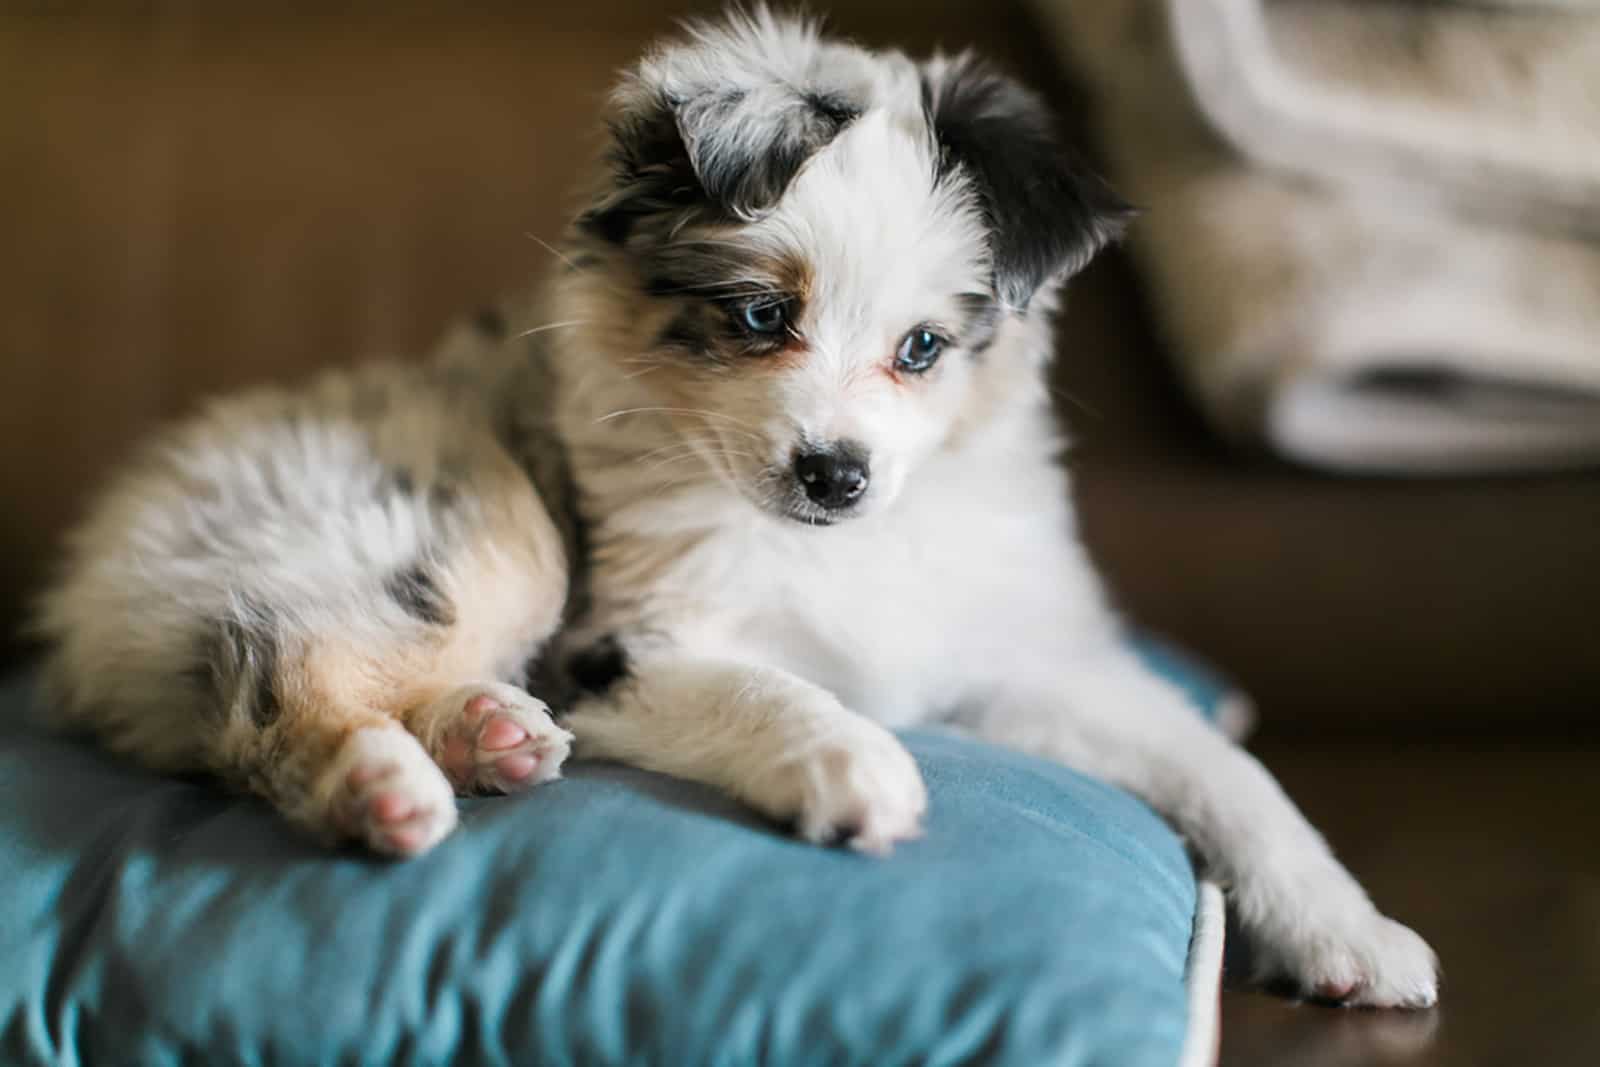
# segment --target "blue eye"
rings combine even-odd
[[[938,359],[947,343],[945,338],[927,328],[918,328],[911,331],[902,339],[895,358],[895,369],[908,373],[919,374],[931,368]]]
[[[738,312],[739,321],[744,328],[752,333],[767,335],[776,334],[784,331],[788,325],[787,301],[764,298],[743,305]]]

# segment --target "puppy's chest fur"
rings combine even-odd
[[[593,614],[581,628],[591,633],[666,630],[697,654],[783,668],[829,690],[848,706],[887,724],[902,725],[949,712],[976,695],[982,681],[1035,658],[1058,640],[1070,640],[1074,614],[1099,600],[1093,576],[1086,567],[1076,574],[1065,479],[1046,444],[1054,439],[1047,415],[1029,413],[997,437],[934,457],[888,512],[822,530],[774,520],[731,494],[709,494],[698,506],[706,508],[707,526],[693,537],[653,537],[649,509],[629,514],[626,533],[601,532],[601,544],[626,544],[629,566],[611,565],[604,550],[592,562]],[[664,497],[659,508],[677,513],[683,502]],[[639,555],[656,556],[656,566],[637,568]],[[636,575],[650,573],[647,586]]]

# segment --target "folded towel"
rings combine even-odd
[[[1566,12],[1484,11],[1451,4],[1283,0],[1037,0],[1090,92],[1101,141],[1123,192],[1146,207],[1131,242],[1191,389],[1214,423],[1236,441],[1262,442],[1299,461],[1336,469],[1396,473],[1462,473],[1586,466],[1600,463],[1600,247],[1590,241],[1600,235],[1600,8],[1568,2]]]
[[[1600,15],[1519,13],[1485,7],[1360,0],[1186,0],[1172,5],[1173,41],[1196,100],[1206,117],[1251,159],[1316,179],[1334,178],[1374,189],[1434,198],[1481,216],[1556,232],[1600,236]]]

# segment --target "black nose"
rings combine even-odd
[[[794,471],[808,498],[815,503],[830,510],[846,507],[854,503],[867,489],[869,472],[866,458],[856,449],[845,445],[830,449],[799,453],[794,460]]]

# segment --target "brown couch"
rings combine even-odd
[[[199,395],[369,355],[418,353],[451,318],[530,280],[549,260],[539,240],[558,236],[575,170],[595,147],[591,118],[610,75],[676,13],[641,0],[596,0],[574,14],[525,3],[471,14],[345,5],[333,14],[173,15],[93,16],[86,5],[32,3],[0,15],[0,204],[6,253],[0,256],[0,493],[7,512],[0,562],[0,618],[11,624],[46,573],[55,542],[91,487],[151,423],[183,412]],[[1059,394],[1078,443],[1074,459],[1087,534],[1132,615],[1207,652],[1257,693],[1270,729],[1575,729],[1592,725],[1600,698],[1600,477],[1426,483],[1335,480],[1221,450],[1169,381],[1135,278],[1114,254],[1077,282],[1062,329]],[[835,25],[870,39],[918,47],[979,45],[1052,93],[1071,117],[1071,95],[1019,4],[881,0],[840,11]]]

